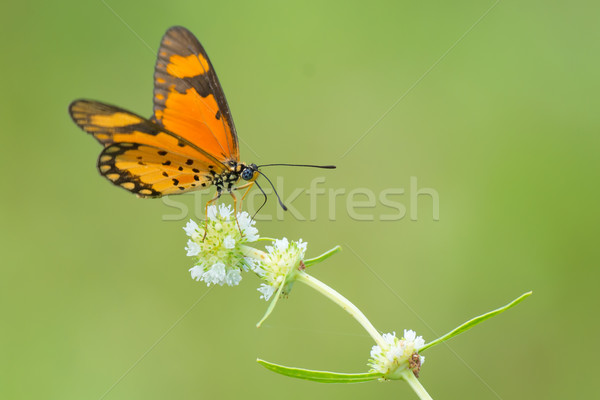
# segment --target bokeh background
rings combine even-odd
[[[100,178],[94,165],[101,147],[72,123],[66,111],[71,100],[82,97],[113,103],[150,117],[154,55],[163,32],[172,25],[185,25],[205,44],[227,96],[242,142],[242,159],[248,162],[301,162],[338,164],[337,171],[270,168],[271,179],[284,179],[283,198],[321,176],[324,190],[346,190],[344,195],[319,195],[313,208],[305,191],[291,204],[305,217],[314,209],[316,218],[295,218],[293,214],[257,223],[264,236],[302,238],[309,243],[308,257],[340,244],[345,250],[311,272],[348,297],[384,332],[413,328],[428,340],[531,289],[534,295],[514,309],[428,352],[420,380],[435,399],[589,398],[597,394],[598,264],[600,105],[598,3],[580,1],[332,2],[105,1],[18,2],[5,5],[1,20],[2,75],[1,262],[0,398],[143,399],[258,398],[417,398],[405,384],[323,385],[274,375],[255,363],[257,357],[293,366],[351,372],[365,371],[371,340],[347,314],[300,283],[260,330],[254,326],[267,307],[256,291],[259,281],[248,274],[239,288],[211,288],[190,279],[182,227],[202,200],[190,194],[170,199],[189,207],[185,217],[172,218],[179,209],[160,200],[140,200]],[[380,217],[395,211],[381,202],[355,211],[373,220],[352,219],[345,206],[349,193],[360,187],[379,192],[403,187],[406,194],[389,197],[407,207],[405,218],[383,222]],[[434,221],[431,196],[419,196],[418,205],[410,204],[410,177],[439,194],[439,221]],[[261,215],[278,214],[273,196]]]

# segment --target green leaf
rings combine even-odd
[[[259,237],[256,241],[256,242],[263,241],[271,241],[273,242],[277,239],[266,237]]]
[[[487,313],[474,318],[464,323],[450,332],[433,341],[428,343],[418,351],[421,352],[433,346],[443,342],[468,330],[472,328],[476,325],[507,310],[512,307],[519,303],[532,294],[531,290],[530,292],[525,293],[508,304],[495,310],[491,311]]]
[[[271,363],[257,358],[258,363],[271,371],[294,378],[309,380],[322,383],[360,383],[379,379],[382,375],[379,373],[359,373],[353,374],[311,370],[298,368],[293,368]]]
[[[339,245],[335,247],[317,257],[311,259],[305,260],[304,261],[304,265],[307,267],[323,261],[338,252],[341,251],[341,245],[340,247]]]
[[[285,282],[280,285],[280,286],[275,294],[273,299],[269,305],[267,310],[264,315],[261,319],[256,325],[258,329],[273,311],[276,304],[281,296],[282,291],[285,286]]]

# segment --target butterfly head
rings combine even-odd
[[[246,181],[251,182],[255,181],[258,178],[259,174],[258,166],[255,164],[251,164],[246,166],[242,169],[241,174],[241,178]]]

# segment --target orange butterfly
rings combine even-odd
[[[256,164],[247,164],[239,162],[239,144],[233,120],[224,94],[212,65],[203,47],[190,31],[182,27],[172,27],[166,33],[161,42],[154,74],[154,114],[149,120],[118,107],[90,100],[76,100],[69,107],[70,114],[75,123],[85,131],[93,135],[104,147],[98,159],[98,168],[101,174],[113,183],[143,198],[155,198],[165,195],[182,193],[215,185],[217,195],[208,202],[207,206],[218,199],[225,190],[233,197],[237,211],[237,199],[232,191],[250,187],[255,183],[262,190],[256,181],[259,175],[264,175]],[[240,178],[248,183],[236,187]],[[336,168],[333,166],[312,166],[322,168]],[[292,164],[270,164],[265,166]]]

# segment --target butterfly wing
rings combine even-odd
[[[69,109],[74,122],[84,130],[94,136],[105,147],[98,160],[98,168],[100,173],[116,185],[124,188],[142,197],[158,197],[169,194],[181,193],[210,185],[214,176],[222,173],[229,168],[212,155],[185,138],[171,132],[154,122],[117,107],[94,101],[84,100],[76,100],[71,104]]]
[[[231,114],[224,94],[212,65],[203,47],[190,31],[182,27],[172,27],[165,34],[161,42],[154,77],[154,113],[153,120],[160,125],[193,143],[223,162],[232,161],[239,162],[239,150],[237,136]]]
[[[211,176],[202,174],[200,170],[187,163],[188,158],[150,145],[122,142],[112,144],[105,148],[98,159],[98,168],[101,174],[114,184],[142,197],[160,197],[164,195],[176,194],[204,187],[211,185]]]

